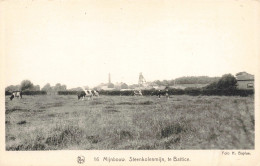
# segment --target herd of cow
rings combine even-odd
[[[95,90],[83,90],[85,91],[81,91],[77,94],[78,100],[82,99],[83,101],[86,97],[89,100],[93,98],[94,96],[99,97],[99,91]],[[153,95],[159,96],[158,97],[160,100],[161,96],[166,96],[167,100],[169,97],[168,90],[157,90],[159,91],[155,91],[150,95],[154,96]],[[10,97],[10,101],[11,100],[15,97],[19,98],[20,100],[22,97],[22,92],[20,91],[13,91]],[[142,91],[140,90],[134,90],[133,93],[134,96],[143,96]]]
[[[93,96],[99,97],[99,91],[95,90],[85,90],[78,93],[78,100],[82,99],[83,100],[85,99],[83,98],[88,98],[88,100],[92,99]],[[157,98],[161,98],[161,96],[166,96],[167,99],[169,99],[169,95],[168,90],[162,90],[164,91],[159,90],[158,91],[154,91],[151,95],[151,96],[155,95],[159,97]],[[133,93],[134,96],[143,96],[142,91],[140,90],[134,90]]]

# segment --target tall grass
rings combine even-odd
[[[175,96],[169,99],[165,98],[158,99],[157,97],[117,96],[112,97],[104,96],[88,101],[77,100],[76,96],[27,96],[21,100],[6,101],[6,150],[55,150],[68,149],[72,150],[87,149],[254,149],[254,97],[200,96],[195,97],[183,95],[181,96]]]

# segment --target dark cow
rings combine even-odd
[[[92,99],[93,95],[92,91],[90,90],[85,90],[78,93],[78,101],[81,97],[83,101],[85,97],[86,97],[89,99],[87,100]]]
[[[18,97],[20,100],[22,97],[22,92],[20,91],[16,91],[12,92],[12,95],[10,96],[10,100],[11,100],[15,97]]]
[[[153,94],[150,95],[154,96],[153,95],[159,96],[158,97],[160,100],[161,96],[166,96],[167,98],[168,99],[169,99],[169,95],[168,90],[158,90],[157,92],[157,90],[151,93]]]
[[[77,95],[78,96],[78,100],[82,98],[82,100],[85,98],[86,94],[84,91],[80,91]]]

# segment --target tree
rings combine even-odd
[[[160,80],[157,80],[153,82],[155,83],[155,84],[159,86],[163,85],[162,84]]]
[[[210,89],[208,90],[217,89],[217,82],[214,82],[210,84],[205,87],[205,89]]]
[[[70,91],[83,91],[83,88],[81,87],[76,87],[78,88],[72,88],[68,90]]]
[[[217,88],[220,89],[236,89],[237,85],[237,81],[235,77],[231,74],[226,74],[224,75],[223,75],[219,81],[217,83]]]
[[[89,86],[86,85],[86,86],[81,87],[85,90],[89,90],[90,89]]]
[[[67,90],[67,86],[66,85],[62,85],[61,87],[61,91],[66,91]]]
[[[21,91],[28,90],[29,90],[33,89],[34,85],[33,84],[30,80],[24,80],[21,82],[20,89]]]
[[[45,84],[41,90],[44,91],[48,91],[46,92],[51,91],[52,88],[51,87],[50,83],[47,83],[46,86]]]
[[[218,81],[212,83],[205,87],[207,89],[225,89],[227,90],[236,89],[237,85],[237,81],[235,77],[231,74],[227,74],[223,75]]]
[[[58,83],[54,86],[54,91],[57,91],[55,92],[60,91],[61,87],[61,85],[62,84]]]
[[[121,89],[128,89],[128,85],[125,83],[124,83],[121,85]]]
[[[189,76],[187,77],[180,77],[175,79],[175,83],[180,84],[206,84],[214,82],[219,80],[219,77],[215,77],[201,76]]]
[[[36,85],[31,89],[35,91],[40,91],[40,86],[39,85]]]
[[[5,89],[5,91],[13,92],[14,91],[19,91],[20,89],[20,85],[9,85],[11,86],[7,86]]]
[[[171,86],[175,85],[175,80],[173,79],[169,81],[169,86]]]
[[[169,86],[169,82],[167,80],[163,80],[162,83],[164,86]]]

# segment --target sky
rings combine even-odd
[[[111,79],[112,83],[121,82],[133,84],[138,82],[139,73],[142,72],[147,81],[162,80],[169,80],[183,76],[221,76],[227,73],[235,74],[242,71],[256,75],[259,58],[259,25],[260,11],[256,1],[241,1],[237,0],[223,1],[193,1],[146,0],[140,1],[134,0],[66,1],[43,1],[1,2],[1,9],[0,22],[2,37],[4,62],[5,86],[20,84],[22,80],[29,79],[36,85],[43,87],[47,82],[53,85],[57,83],[66,84],[68,88],[72,88],[86,85],[91,86],[108,82],[108,73],[111,73]]]

